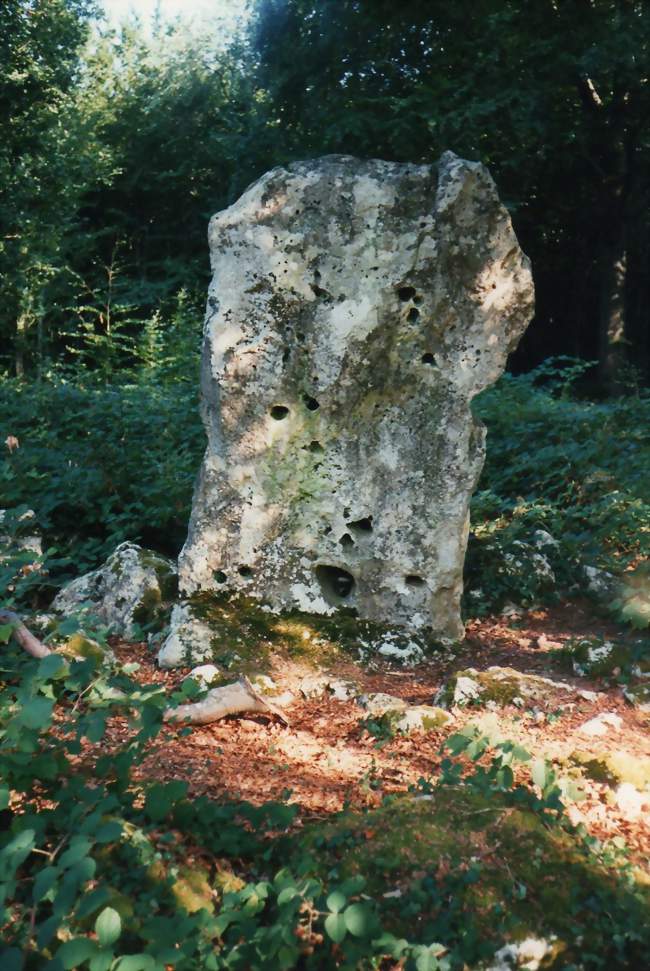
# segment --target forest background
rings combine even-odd
[[[649,17],[646,3],[629,0],[476,0],[451,3],[409,0],[397,5],[378,0],[256,0],[236,33],[157,20],[151,32],[133,19],[119,30],[108,26],[91,0],[6,0],[0,8],[0,127],[0,275],[4,284],[0,316],[0,365],[8,373],[43,377],[70,365],[83,365],[100,377],[151,363],[160,354],[183,371],[196,351],[208,276],[206,229],[208,217],[233,202],[246,186],[276,164],[334,152],[429,164],[447,149],[488,165],[511,212],[521,245],[533,261],[538,313],[511,364],[515,371],[528,370],[550,355],[566,354],[599,362],[599,386],[619,392],[647,381],[650,360],[648,244],[649,240]]]

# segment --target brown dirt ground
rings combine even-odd
[[[359,725],[366,714],[354,701],[339,702],[329,697],[301,699],[296,687],[307,672],[304,667],[276,658],[272,674],[280,689],[294,691],[299,699],[285,709],[290,725],[256,714],[231,717],[209,725],[195,727],[189,735],[181,736],[179,727],[165,726],[156,746],[141,767],[142,777],[163,781],[179,777],[189,783],[191,793],[219,799],[244,799],[256,804],[285,797],[300,807],[299,820],[328,816],[348,804],[359,807],[377,804],[383,795],[407,790],[422,777],[435,780],[441,760],[440,747],[446,736],[468,722],[485,718],[485,710],[455,709],[453,725],[443,730],[397,737],[382,746]],[[552,690],[539,708],[552,718],[540,722],[532,711],[508,705],[488,714],[503,736],[521,744],[536,757],[564,760],[575,749],[595,753],[617,750],[650,757],[650,715],[644,715],[625,703],[619,688],[571,676],[559,669],[551,650],[572,637],[597,635],[613,639],[630,636],[621,628],[596,616],[587,604],[573,603],[527,613],[516,620],[500,617],[468,622],[466,638],[456,656],[442,655],[409,671],[385,664],[368,672],[345,660],[329,670],[340,678],[352,677],[365,690],[387,692],[413,703],[431,703],[438,688],[450,672],[470,666],[483,669],[496,664],[547,676],[600,694],[597,701],[584,701],[576,694]],[[623,838],[634,863],[650,874],[650,811],[633,818],[614,803],[609,786],[580,779],[585,799],[568,807],[572,819],[603,840]],[[147,646],[120,642],[113,646],[120,661],[138,661],[141,667],[135,676],[144,683],[161,683],[171,692],[183,679],[188,671],[160,672]],[[580,725],[604,711],[617,713],[624,724],[605,738],[584,739],[576,732]],[[125,719],[113,719],[105,742],[109,747],[129,731]],[[557,769],[566,776],[566,763]]]

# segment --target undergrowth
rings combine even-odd
[[[141,686],[134,677],[137,666],[51,656],[38,662],[6,646],[0,696],[0,920],[4,947],[0,960],[3,971],[61,971],[76,968],[92,971],[200,971],[204,969],[379,968],[398,965],[416,971],[483,966],[519,924],[562,940],[560,968],[633,967],[650,943],[643,919],[644,898],[619,860],[605,859],[601,845],[568,827],[562,801],[570,796],[547,763],[533,762],[522,748],[503,741],[496,747],[472,728],[449,738],[440,781],[422,782],[413,796],[387,797],[379,810],[334,816],[325,824],[311,824],[301,837],[294,807],[284,803],[218,803],[204,797],[191,798],[185,781],[145,782],[138,768],[166,743],[161,733],[163,708],[197,696],[197,685],[188,679],[170,700],[158,685]],[[535,858],[532,871],[512,848],[501,851],[512,870],[492,867],[479,851],[484,828],[487,839],[526,841],[525,859]],[[535,913],[539,894],[563,893],[575,878],[575,887],[561,905],[562,919]],[[419,855],[386,844],[391,831],[412,848],[424,839]],[[532,764],[528,785],[514,777],[514,764]],[[488,914],[475,892],[492,895]],[[524,831],[511,833],[514,810]],[[596,933],[589,925],[595,912],[602,922]],[[389,881],[398,879],[400,890],[388,893]],[[12,631],[4,627],[0,635],[7,642]],[[445,824],[444,808],[454,821]],[[586,933],[594,940],[582,947]]]

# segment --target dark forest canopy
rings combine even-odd
[[[134,22],[116,33],[92,25],[92,5],[75,0],[6,0],[0,11],[0,44],[5,69],[0,80],[1,270],[4,296],[0,310],[1,360],[6,369],[34,373],[75,358],[105,373],[143,360],[156,342],[170,348],[196,338],[208,272],[205,233],[208,216],[233,201],[246,185],[276,164],[333,152],[428,163],[447,149],[488,164],[510,209],[522,244],[534,263],[538,314],[513,362],[521,370],[559,352],[599,360],[603,382],[613,389],[647,377],[650,360],[648,255],[650,8],[633,0],[470,0],[451,4],[434,0],[319,0],[257,0],[245,30],[225,48],[221,34],[196,36],[180,27],[159,27],[149,39]]]

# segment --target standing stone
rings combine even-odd
[[[534,312],[531,273],[487,169],[445,153],[437,165],[423,166],[332,156],[273,170],[251,186],[233,206],[212,218],[209,233],[213,277],[209,292],[203,355],[203,416],[209,441],[195,493],[188,538],[180,559],[180,586],[187,596],[199,591],[238,591],[278,607],[330,614],[341,607],[355,608],[361,618],[427,629],[445,642],[461,638],[460,600],[470,501],[484,461],[484,427],[471,415],[470,399],[496,380]]]

